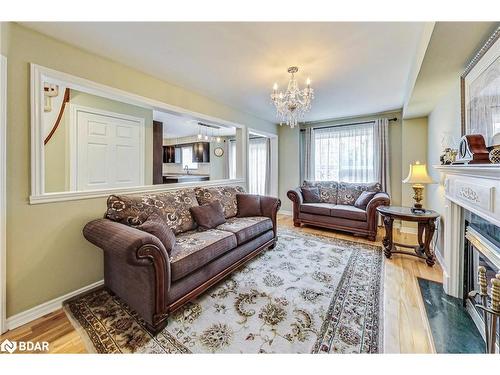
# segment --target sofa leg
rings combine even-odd
[[[376,235],[368,235],[367,239],[371,241],[375,241],[376,239]]]
[[[168,319],[164,319],[159,323],[152,325],[148,323],[146,323],[146,329],[154,336],[155,336],[163,330],[168,324]]]
[[[294,227],[300,227],[301,225],[302,224],[298,221],[294,221]]]

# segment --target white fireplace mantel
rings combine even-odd
[[[474,213],[500,227],[500,165],[491,164],[483,165],[437,165],[433,167],[443,174],[443,183],[446,202],[444,216],[444,237],[442,253],[444,262],[443,267],[443,286],[446,293],[459,298],[462,298],[463,272],[463,262],[464,254],[463,250],[465,233],[464,229],[463,208]]]
[[[500,165],[490,164],[485,165],[463,165],[433,166],[445,175],[444,181],[445,197],[456,204],[500,226]]]

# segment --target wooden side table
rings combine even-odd
[[[427,265],[432,266],[435,264],[435,258],[433,250],[430,245],[432,239],[436,228],[436,221],[440,215],[436,212],[432,210],[426,210],[422,214],[413,213],[409,207],[387,206],[378,206],[377,211],[382,215],[385,228],[385,236],[383,240],[384,249],[384,253],[387,258],[396,253],[405,254],[415,256],[426,260]],[[393,223],[394,219],[399,219],[403,221],[418,222],[418,245],[412,245],[393,242]],[[409,248],[414,250],[413,252],[409,251],[398,250],[398,247]]]

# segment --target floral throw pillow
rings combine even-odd
[[[382,191],[380,183],[352,183],[340,182],[338,185],[338,204],[345,205],[354,205],[356,201],[363,191],[374,192],[378,192]]]
[[[320,201],[322,203],[326,203],[337,204],[337,195],[338,183],[334,181],[307,181],[307,180],[303,182],[303,187],[319,187]]]
[[[196,197],[199,205],[211,203],[217,200],[222,204],[224,215],[226,219],[233,217],[237,215],[237,204],[236,195],[239,193],[243,193],[245,192],[243,188],[239,186],[223,186],[221,187],[203,187],[195,188]]]
[[[106,216],[108,219],[128,225],[135,226],[143,224],[149,216],[156,213],[164,219],[166,223],[172,230],[176,234],[191,230],[196,228],[196,224],[190,212],[190,207],[199,205],[195,193],[193,189],[180,189],[180,190],[140,195],[112,195],[108,197]]]

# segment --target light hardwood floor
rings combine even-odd
[[[438,263],[433,267],[428,267],[424,261],[410,256],[396,254],[390,259],[385,261],[384,290],[384,340],[386,353],[433,353],[434,349],[420,292],[417,282],[417,277],[442,282],[442,271]],[[6,338],[18,341],[49,341],[50,353],[85,353],[86,349],[80,336],[71,324],[63,310],[61,309],[54,312],[0,336],[0,341]],[[309,227],[293,228],[302,232],[318,234],[331,237],[372,244],[374,243],[360,238],[334,231]],[[415,243],[416,235],[397,232],[394,240],[401,242]],[[279,224],[284,227],[293,227],[292,218],[286,215],[279,215]],[[380,245],[384,232],[380,229],[376,242]]]

